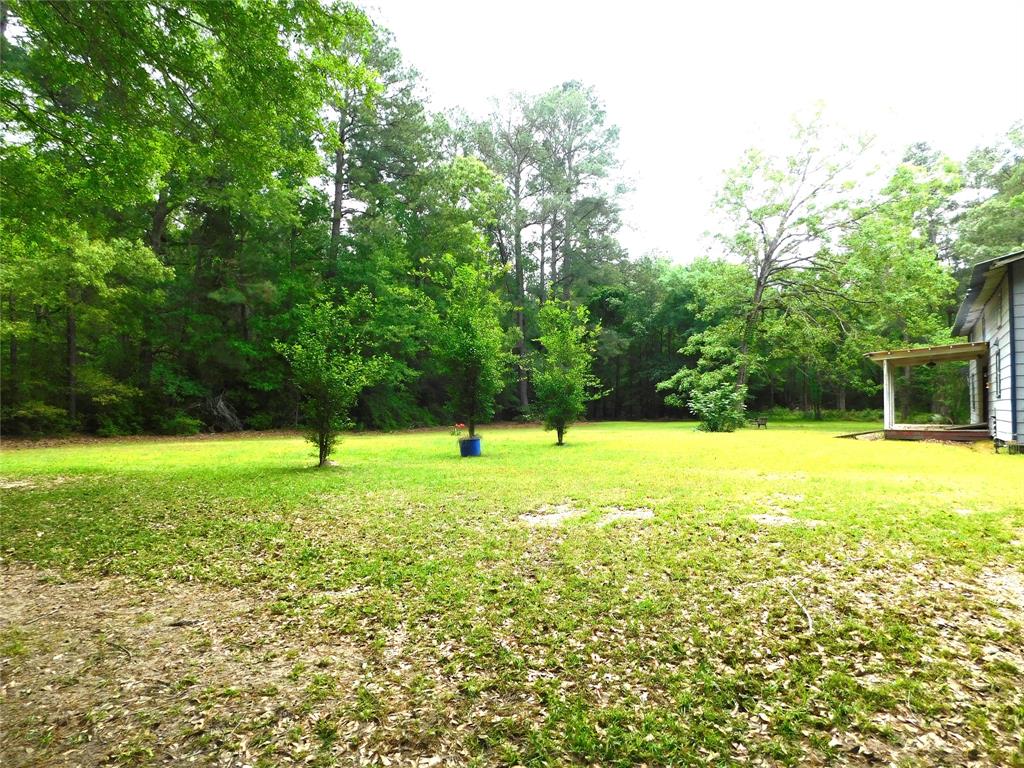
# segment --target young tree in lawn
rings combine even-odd
[[[493,270],[482,265],[466,264],[456,265],[453,259],[445,259],[451,276],[444,295],[445,306],[441,314],[436,339],[438,361],[447,377],[450,399],[455,414],[467,424],[469,437],[475,437],[477,424],[493,417],[496,397],[505,386],[505,378],[511,364],[511,348],[514,342],[501,326],[502,303],[492,288]]]
[[[367,291],[359,291],[340,304],[321,298],[301,307],[299,327],[295,341],[287,344],[278,342],[276,347],[290,363],[295,383],[304,396],[309,440],[317,446],[320,467],[326,465],[339,433],[348,420],[348,415],[362,390],[379,382],[392,364],[388,356],[372,354],[372,345],[368,332],[368,319],[374,310],[374,301]]]
[[[563,445],[563,437],[569,426],[583,415],[588,401],[600,396],[600,381],[592,372],[596,341],[595,337],[601,328],[588,329],[589,313],[584,306],[573,307],[566,303],[551,299],[539,310],[540,337],[536,340],[543,346],[543,352],[536,356],[534,379],[536,398],[535,410],[542,418],[546,430],[555,429],[557,436],[557,445]]]

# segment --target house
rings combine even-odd
[[[958,310],[952,331],[954,336],[967,336],[968,342],[956,344],[868,353],[867,357],[883,365],[883,405],[885,438],[890,439],[936,439],[968,441],[993,438],[1004,441],[1024,442],[1024,250],[978,263],[972,270],[967,294]],[[945,426],[895,423],[895,369],[901,367],[957,360],[969,362],[967,378],[970,398],[970,424]]]

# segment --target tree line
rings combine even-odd
[[[778,155],[751,149],[726,175],[713,205],[715,247],[675,257],[629,255],[618,240],[626,187],[619,181],[618,134],[594,89],[573,80],[538,94],[509,94],[483,119],[430,112],[417,73],[405,63],[389,33],[352,5],[311,0],[106,2],[2,2],[2,91],[0,365],[4,430],[28,434],[80,430],[106,435],[291,426],[314,419],[302,366],[323,371],[306,352],[326,343],[352,422],[373,429],[448,422],[466,411],[466,399],[488,399],[479,417],[541,417],[560,433],[558,419],[537,411],[560,392],[592,418],[676,418],[713,407],[790,408],[817,414],[875,407],[880,375],[862,356],[870,349],[945,341],[968,266],[1024,245],[1024,127],[1014,125],[1002,140],[957,161],[924,144],[914,145],[879,190],[863,183],[868,141],[835,141],[819,117],[797,127],[792,148]],[[954,416],[967,409],[960,366],[917,370],[901,384],[900,408]],[[551,366],[566,343],[572,351],[561,368]],[[325,341],[322,328],[334,328],[345,342]],[[459,389],[467,380],[486,383],[481,391]]]

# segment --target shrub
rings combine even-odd
[[[79,423],[102,437],[113,437],[140,433],[142,429],[140,418],[140,406],[143,393],[139,388],[118,381],[111,376],[91,366],[84,365],[79,367],[77,374],[82,416]]]
[[[829,421],[857,421],[870,422],[882,420],[882,411],[878,409],[846,410],[830,409],[823,409],[818,420]],[[787,408],[783,406],[773,406],[772,408],[760,410],[750,414],[750,418],[762,417],[775,422],[795,422],[815,419],[813,412]]]
[[[107,416],[100,416],[98,420],[95,432],[99,437],[115,437],[133,434],[136,434],[138,430],[131,426],[125,426],[115,419]]]
[[[40,401],[28,401],[15,408],[8,410],[3,417],[5,431],[15,434],[29,436],[41,436],[65,433],[70,429],[70,421],[65,409],[47,404]]]
[[[182,413],[179,413],[169,418],[161,421],[160,430],[162,434],[171,435],[193,435],[199,433],[203,427],[203,423],[200,419],[189,416]]]
[[[690,410],[700,418],[699,429],[710,432],[732,432],[745,424],[745,404],[746,388],[725,383],[709,389],[694,391],[688,403]]]
[[[274,424],[274,416],[269,413],[258,413],[249,417],[245,420],[245,424],[249,429],[256,430],[267,430],[273,428]]]

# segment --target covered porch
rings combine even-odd
[[[986,400],[985,391],[987,378],[984,374],[988,353],[988,342],[970,342],[964,343],[907,349],[889,350],[866,353],[866,357],[883,365],[883,399],[884,435],[886,439],[909,440],[931,439],[969,442],[990,439],[991,435],[984,412]],[[968,377],[970,393],[972,423],[962,425],[904,424],[896,422],[895,391],[895,372],[897,368],[956,361],[975,361],[976,374]]]

